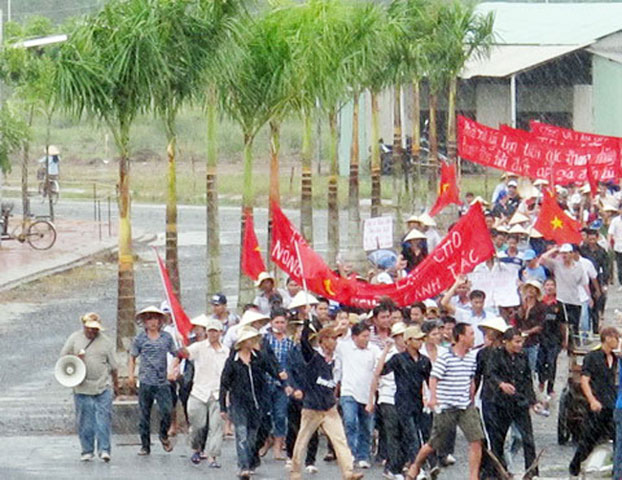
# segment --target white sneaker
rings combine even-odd
[[[305,467],[305,471],[308,473],[314,474],[318,472],[318,468],[314,465],[309,465]]]
[[[371,467],[370,463],[364,460],[362,460],[358,462],[358,467],[364,469],[368,469]]]
[[[456,459],[455,458],[452,454],[448,454],[446,457],[446,461],[448,465],[452,465],[456,463]]]
[[[111,458],[110,454],[107,452],[105,451],[100,454],[101,461],[102,460],[107,463],[110,462]]]
[[[289,459],[289,457],[286,461],[284,466],[286,470],[291,470],[292,466],[292,459]]]
[[[82,453],[80,457],[80,461],[85,462],[90,461],[94,459],[94,454],[92,453]]]

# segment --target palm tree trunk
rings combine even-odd
[[[379,109],[377,92],[371,92],[372,127],[372,139],[371,182],[371,216],[376,217],[380,215],[381,203],[381,186],[380,182],[381,178],[381,168],[380,147],[379,143],[380,139],[379,126]]]
[[[431,92],[429,96],[429,156],[428,161],[429,165],[428,186],[429,193],[437,190],[438,165],[438,144],[436,119],[437,101],[437,96],[436,92]]]
[[[131,220],[130,213],[131,205],[129,183],[130,185],[129,130],[129,125],[122,124],[120,129],[119,146],[120,151],[119,174],[119,237],[118,260],[118,291],[117,314],[117,335],[116,342],[118,351],[129,351],[132,339],[135,334],[135,300],[132,241]]]
[[[412,116],[412,133],[411,154],[414,165],[412,183],[413,194],[412,197],[415,204],[417,201],[417,191],[420,186],[421,175],[420,152],[420,142],[421,138],[420,125],[421,108],[420,101],[420,85],[418,80],[414,80],[412,86],[413,105]]]
[[[207,158],[206,181],[206,215],[207,221],[206,244],[206,265],[207,269],[206,276],[207,280],[206,301],[206,312],[209,307],[211,295],[221,291],[220,245],[219,233],[217,177],[216,171],[217,167],[216,122],[216,96],[213,87],[209,92],[210,97],[207,107]]]
[[[360,198],[359,187],[359,95],[357,91],[354,95],[353,106],[352,131],[352,139],[350,155],[349,189],[348,196],[348,250],[351,252],[361,248],[359,198]]]
[[[395,212],[394,240],[398,243],[402,235],[402,209],[403,193],[404,173],[402,141],[401,104],[401,88],[399,84],[394,85],[393,120],[393,148],[392,155],[393,177],[393,201]]]
[[[330,173],[328,185],[328,200],[327,204],[328,210],[328,227],[327,231],[328,247],[328,262],[330,266],[335,263],[339,250],[339,221],[338,198],[338,141],[337,114],[335,109],[331,109],[329,116],[330,142]]]
[[[50,184],[49,175],[49,157],[48,153],[50,144],[51,136],[51,132],[52,112],[46,112],[46,146],[45,151],[47,160],[46,165],[46,175],[45,179],[46,183],[46,188],[49,188]],[[51,221],[54,222],[55,218],[54,207],[54,199],[52,195],[51,196],[48,190],[48,196],[49,216]]]
[[[270,269],[270,254],[269,254],[271,247],[273,223],[273,211],[272,207],[273,203],[280,204],[279,179],[279,162],[280,140],[280,122],[272,119],[269,124],[270,126],[270,162],[269,213],[268,228],[267,265]]]
[[[457,158],[456,145],[456,118],[455,113],[456,107],[457,77],[453,77],[449,82],[448,103],[447,126],[447,148],[448,158],[450,162],[456,162]],[[458,164],[458,174],[460,174],[460,169]]]
[[[301,151],[302,161],[301,192],[301,233],[311,246],[313,242],[312,196],[312,150],[311,146],[312,128],[312,119],[310,111],[306,110],[303,114],[303,130],[302,153]]]
[[[252,146],[254,137],[246,132],[244,135],[244,156],[243,179],[242,209],[241,214],[240,247],[243,248],[243,243],[246,215],[248,213],[252,213],[253,207],[252,162]],[[250,278],[243,274],[241,267],[242,252],[240,249],[240,263],[238,289],[239,294],[238,299],[238,308],[252,301],[254,297],[254,287]]]
[[[167,200],[166,207],[165,254],[166,252],[165,262],[170,278],[174,294],[180,300],[180,278],[179,273],[178,250],[177,213],[176,169],[176,136],[174,123],[174,119],[170,117],[166,119],[166,128],[168,140],[167,150],[168,168]]]
[[[28,165],[29,161],[30,141],[26,139],[23,143],[22,150],[23,155],[22,157],[21,174],[22,172],[21,183],[22,205],[22,218],[23,226],[30,213],[30,200],[28,192]],[[34,114],[34,106],[31,106],[29,110],[28,119],[28,127],[31,128]]]

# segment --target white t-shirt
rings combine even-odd
[[[380,377],[378,387],[378,404],[387,404],[394,405],[395,403],[394,398],[396,390],[395,376],[393,371]],[[386,355],[385,363],[389,361],[390,358],[398,353],[397,349],[394,344]]]
[[[613,247],[616,252],[622,252],[622,218],[619,214],[618,216],[614,217],[611,222],[608,230],[608,234],[612,237],[614,241],[614,245]]]
[[[206,402],[211,399],[218,399],[219,395],[220,378],[226,361],[229,355],[229,349],[221,344],[218,350],[213,347],[207,339],[188,346],[189,359],[193,361],[195,370],[193,380],[193,386],[191,394],[202,402]]]
[[[340,342],[337,347],[336,356],[335,379],[341,382],[341,396],[352,396],[358,403],[367,404],[369,397],[371,385],[377,363],[381,354],[380,349],[371,343],[364,349],[358,348],[355,344],[353,340]]]
[[[582,267],[584,272],[583,281],[579,289],[579,299],[582,303],[586,302],[591,298],[588,294],[590,280],[597,278],[597,273],[593,263],[588,259],[584,257],[579,257],[579,263]],[[587,291],[585,287],[587,287]]]

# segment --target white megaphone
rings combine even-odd
[[[72,388],[82,383],[86,376],[86,365],[79,357],[72,355],[65,355],[58,360],[55,366],[55,372],[54,372],[56,380],[63,386]]]

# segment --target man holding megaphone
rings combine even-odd
[[[57,364],[56,377],[61,384],[73,387],[75,404],[77,430],[81,445],[81,461],[91,461],[95,455],[95,441],[97,441],[97,452],[102,460],[106,462],[110,461],[111,446],[110,442],[113,393],[117,395],[118,389],[117,367],[113,342],[104,334],[100,316],[96,313],[87,313],[81,317],[83,328],[70,335],[61,351],[61,358]]]

